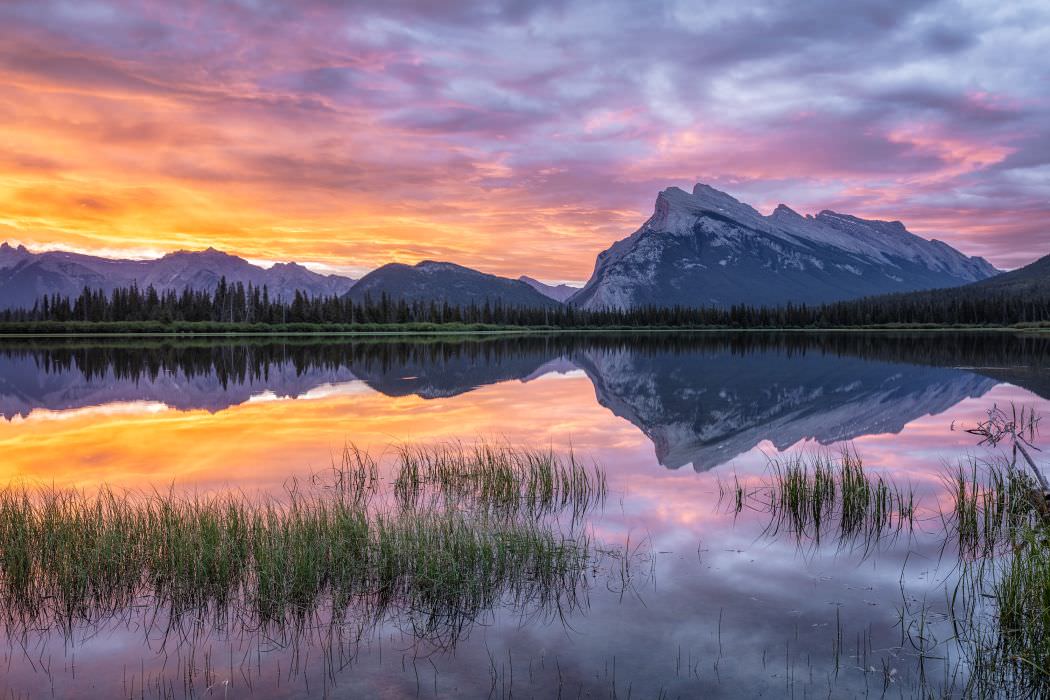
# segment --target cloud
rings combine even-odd
[[[497,273],[574,280],[587,278],[597,252],[634,230],[647,216],[657,190],[706,180],[764,208],[782,201],[803,212],[831,208],[892,219],[1009,267],[1047,252],[1046,214],[1050,200],[1050,104],[1044,92],[1049,70],[1042,58],[1050,10],[1038,1],[1004,5],[974,0],[925,0],[907,4],[860,0],[847,10],[832,0],[738,4],[577,0],[441,3],[401,0],[380,4],[338,0],[141,3],[128,0],[17,0],[0,5],[0,201],[9,203],[3,222],[29,243],[138,250],[209,244],[260,259],[307,259],[325,265],[366,267],[392,260],[451,259]]]

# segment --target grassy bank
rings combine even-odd
[[[596,326],[528,326],[448,323],[354,324],[335,324],[293,323],[281,324],[247,323],[182,322],[0,322],[0,337],[65,336],[160,336],[183,335],[215,336],[318,335],[462,335],[508,333],[563,333],[584,332],[607,333],[642,332],[698,332],[751,331],[760,332],[783,331],[799,332],[816,331],[983,331],[992,330],[1021,331],[1050,331],[1050,326],[1030,324],[1004,325],[926,324],[900,324],[790,327],[694,326],[626,325]]]
[[[53,335],[308,335],[381,334],[467,334],[523,331],[525,327],[482,324],[443,324],[421,323],[389,324],[323,324],[301,323],[274,324],[256,323],[180,322],[10,322],[0,324],[0,336]]]

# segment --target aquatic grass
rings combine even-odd
[[[996,447],[1003,443],[1010,448],[988,462],[971,459],[946,476],[954,500],[952,513],[944,520],[959,542],[960,555],[968,556],[952,594],[950,608],[955,636],[970,668],[966,694],[978,697],[1050,697],[1050,519],[1046,506],[1047,482],[1031,453],[1039,451],[1034,442],[1038,432],[1039,417],[1030,409],[1013,407],[1008,411],[993,406],[988,419],[967,432],[981,438],[981,444]]]
[[[815,454],[809,460],[801,454],[770,462],[772,481],[770,486],[772,511],[789,518],[794,531],[804,532],[812,525],[814,533],[819,533],[824,522],[831,516],[835,506],[836,495],[845,491],[839,489],[834,468],[828,455]]]
[[[536,515],[570,509],[574,519],[605,500],[607,488],[604,472],[596,466],[588,467],[577,459],[572,450],[563,458],[552,450],[521,449],[482,441],[469,447],[457,441],[433,446],[402,446],[397,449],[398,471],[394,490],[402,507],[433,506],[435,499],[485,509],[494,514],[513,515],[524,512]]]
[[[945,476],[944,480],[952,499],[952,511],[945,519],[950,530],[954,531],[960,552],[969,556],[991,556],[1004,546],[1016,544],[1023,532],[1039,518],[1040,487],[1033,477],[1004,460],[982,461],[971,457]]]
[[[486,526],[479,528],[477,521],[458,512],[426,513],[420,517],[384,517],[377,521],[378,536],[377,559],[373,568],[377,575],[372,588],[387,600],[393,598],[418,614],[411,617],[414,637],[423,638],[458,633],[463,623],[472,623],[485,611],[494,609],[501,601],[508,602],[518,611],[551,611],[558,615],[577,606],[576,592],[583,583],[592,552],[588,538],[580,533],[570,538],[536,524],[522,523],[508,528],[502,520],[485,520]]]
[[[913,489],[898,486],[880,474],[871,475],[866,472],[862,460],[853,449],[846,447],[836,455],[829,452],[802,453],[771,458],[763,484],[748,491],[734,475],[734,484],[730,487],[720,486],[722,499],[731,494],[734,512],[741,512],[745,504],[771,515],[767,530],[772,535],[786,529],[801,541],[807,539],[816,543],[833,531],[842,543],[861,541],[870,544],[887,534],[913,529],[916,515],[916,505]]]
[[[1029,523],[1018,528],[1013,545],[996,555],[984,554],[965,563],[951,597],[950,613],[957,643],[969,670],[966,682],[966,697],[1026,698],[1050,696],[1050,541],[1045,525]]]
[[[1039,696],[1050,694],[1050,543],[1046,529],[1028,526],[1020,535],[1015,555],[1009,558],[992,587],[992,594],[997,602],[999,642],[997,653],[999,663],[1006,665],[1016,684]]]
[[[575,507],[597,487],[581,483],[598,473],[541,453],[517,455],[478,448],[470,452],[442,451],[446,479],[467,479],[466,502],[416,499],[411,508],[372,502],[380,487],[376,461],[362,452],[349,448],[330,474],[316,474],[306,482],[292,480],[281,498],[252,497],[239,493],[202,494],[120,491],[104,487],[91,492],[45,488],[10,487],[0,490],[0,607],[8,628],[39,629],[57,625],[65,629],[111,617],[139,605],[164,612],[171,627],[208,620],[222,626],[232,617],[250,629],[300,627],[322,615],[332,623],[352,617],[363,626],[391,618],[410,625],[417,635],[438,644],[452,643],[487,613],[506,605],[524,614],[559,615],[579,604],[578,596],[596,551],[585,534],[536,516],[532,507],[555,513],[559,504]],[[493,462],[503,469],[490,485],[486,471]],[[415,456],[437,454],[416,449]]]
[[[724,503],[727,499],[731,499],[731,509],[734,515],[739,515],[743,510],[748,501],[749,492],[745,485],[741,483],[738,475],[734,471],[732,484],[728,484],[719,478],[717,482],[719,493],[718,503]]]

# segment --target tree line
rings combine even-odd
[[[337,296],[310,296],[297,291],[291,299],[273,298],[267,288],[228,282],[223,277],[214,291],[186,289],[180,292],[130,286],[116,289],[108,294],[102,290],[85,288],[78,296],[44,295],[31,308],[0,311],[0,322],[201,322],[247,324],[319,324],[363,325],[420,323],[429,324],[475,324],[562,328],[595,327],[673,327],[784,328],[869,326],[876,325],[1008,325],[1050,322],[1050,295],[946,290],[882,296],[817,305],[787,304],[777,307],[734,305],[727,307],[646,306],[623,310],[587,310],[568,305],[545,308],[525,308],[489,301],[461,306],[442,301],[410,301],[392,299],[387,294],[358,300]]]

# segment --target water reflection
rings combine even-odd
[[[807,439],[827,444],[875,434],[896,433],[920,416],[942,413],[965,399],[982,396],[1003,381],[1021,386],[1043,397],[1050,396],[1046,367],[1050,351],[1050,339],[1037,334],[753,334],[644,335],[621,337],[579,335],[504,337],[477,340],[361,341],[152,342],[140,344],[64,341],[0,344],[0,417],[25,419],[38,410],[55,411],[122,405],[129,411],[158,408],[219,412],[254,400],[307,397],[348,390],[355,381],[387,397],[450,398],[490,385],[582,370],[593,385],[598,404],[630,422],[652,441],[658,461],[671,469],[690,464],[699,472],[721,465],[766,441],[781,450]]]
[[[969,436],[948,430],[952,421],[973,422],[992,402],[1036,403],[1046,410],[1048,340],[1036,335],[992,334],[848,334],[571,336],[417,341],[19,341],[0,344],[0,477],[89,487],[102,482],[147,487],[281,492],[289,476],[325,466],[346,441],[379,448],[392,442],[430,443],[486,435],[595,458],[609,471],[609,496],[606,510],[593,513],[583,527],[612,552],[631,550],[636,586],[623,594],[621,560],[610,554],[588,582],[585,605],[570,610],[563,625],[523,617],[513,606],[494,609],[449,652],[429,646],[403,624],[382,619],[373,630],[333,628],[297,637],[247,635],[210,625],[164,638],[138,608],[124,617],[56,634],[41,628],[0,645],[0,689],[16,697],[35,696],[50,683],[56,696],[173,696],[219,694],[224,696],[598,696],[669,697],[811,696],[916,695],[921,687],[915,648],[901,633],[899,609],[931,607],[927,637],[952,635],[944,622],[946,582],[958,567],[930,518],[874,553],[852,551],[829,539],[801,551],[791,538],[768,536],[769,514],[746,511],[735,517],[718,504],[718,479],[737,471],[743,480],[764,471],[763,450],[795,448],[807,440],[850,441],[872,470],[913,486],[928,515],[937,508],[943,464],[975,449]],[[925,672],[939,683],[952,664],[931,659]]]

